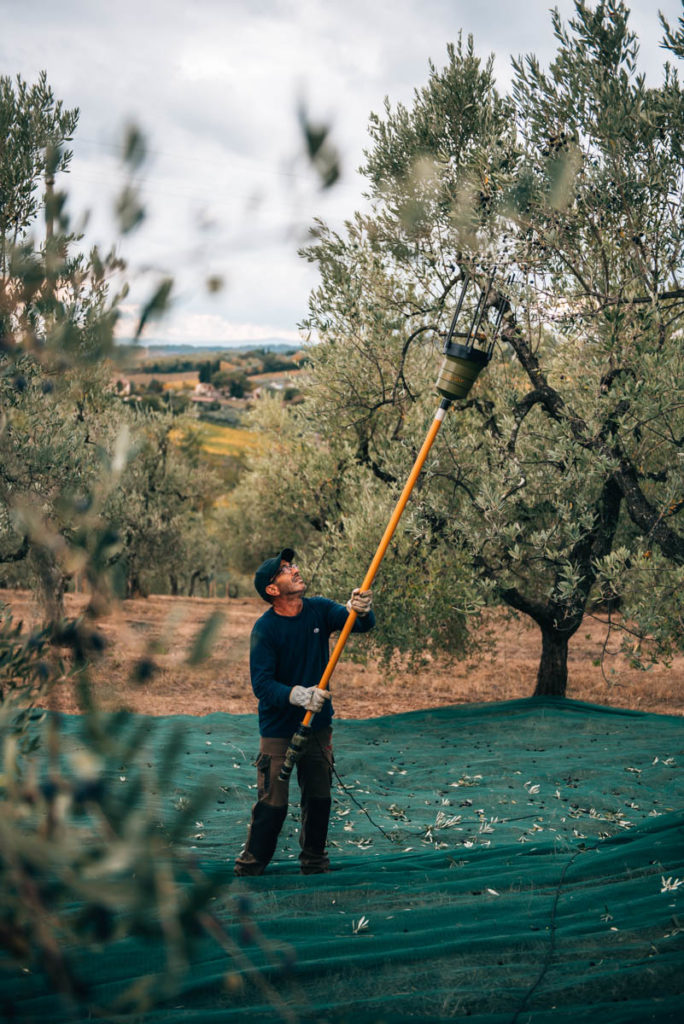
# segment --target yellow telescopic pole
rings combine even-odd
[[[451,403],[450,399],[444,398],[441,402],[427,435],[387,526],[373,559],[360,588],[363,592],[370,588],[416,482]],[[289,779],[295,764],[305,748],[314,712],[307,711],[289,746],[283,767],[279,776],[282,781]],[[351,610],[334,648],[322,677],[317,686],[321,689],[326,689],[349,636],[356,621],[357,613]]]

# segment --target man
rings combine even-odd
[[[308,709],[314,712],[309,740],[296,772],[301,791],[300,860],[302,874],[329,871],[326,843],[331,804],[333,707],[329,692],[317,687],[329,659],[329,635],[342,629],[352,608],[358,615],[353,632],[366,632],[375,625],[371,591],[354,590],[346,607],[322,597],[304,598],[307,587],[295,562],[295,552],[287,547],[277,556],[264,561],[253,578],[257,592],[271,607],[256,622],[251,633],[250,670],[252,686],[259,703],[260,752],[257,761],[258,800],[253,809],[246,844],[234,863],[236,875],[261,875],[270,861],[287,814],[289,782],[281,782],[278,778],[290,740]]]

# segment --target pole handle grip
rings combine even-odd
[[[289,779],[295,766],[303,755],[307,745],[311,729],[302,722],[292,737],[285,756],[284,762],[279,773],[278,780],[286,783]]]
[[[443,399],[435,415],[434,419],[384,533],[373,559],[360,588],[363,591],[370,589],[383,557],[391,540],[406,505],[451,402],[447,399]],[[349,636],[357,619],[357,613],[351,609],[322,676],[317,688],[326,689]],[[309,727],[314,713],[307,711],[302,722],[302,726]]]

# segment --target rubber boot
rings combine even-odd
[[[331,798],[309,797],[307,801],[302,803],[301,810],[301,820],[300,845],[302,849],[299,856],[302,874],[324,873],[330,870],[330,862],[325,848],[326,844],[331,806]]]
[[[235,861],[235,875],[261,875],[274,855],[278,838],[287,814],[287,806],[272,806],[259,802],[253,807],[251,822],[249,827],[246,845]]]

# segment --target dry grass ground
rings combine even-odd
[[[249,713],[256,709],[249,681],[248,658],[250,628],[266,606],[256,597],[242,600],[157,597],[127,601],[98,624],[108,641],[106,653],[95,674],[96,695],[101,706],[111,708],[124,706],[140,713],[155,715],[181,714],[204,715],[212,712]],[[479,661],[457,662],[450,666],[435,662],[418,671],[390,673],[376,663],[356,664],[343,656],[332,679],[336,712],[342,718],[363,718],[453,704],[498,701],[531,696],[534,690],[540,646],[539,631],[523,622],[504,622],[499,615],[497,651]],[[600,657],[606,636],[606,622],[588,617],[570,644],[568,697],[595,703],[667,714],[684,715],[684,657],[678,657],[670,667],[656,666],[645,673],[631,668],[621,655],[608,654],[603,667],[613,683],[607,683],[595,661]],[[203,622],[218,608],[225,618],[210,658],[197,667],[187,665],[187,653]],[[0,597],[26,625],[36,620],[39,613],[28,591],[0,591]],[[139,686],[130,682],[132,665],[154,647],[158,669],[149,682]],[[66,686],[52,693],[51,706],[66,711],[77,710],[73,695]],[[86,606],[84,595],[67,595],[68,614],[79,614]],[[615,652],[619,641],[611,636],[607,650]]]

